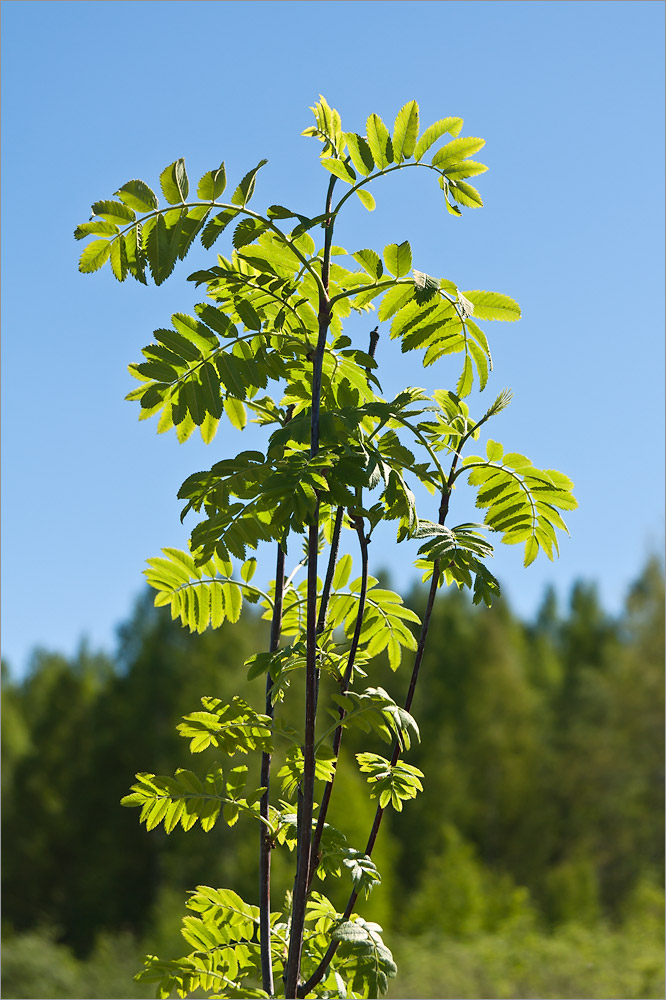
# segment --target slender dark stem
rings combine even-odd
[[[404,707],[408,712],[411,707],[428,636],[432,612],[439,582],[440,561],[434,561],[432,578],[407,696]],[[339,941],[332,941],[314,973],[299,989],[298,996],[305,997],[323,978],[337,949]],[[366,855],[371,856],[385,810],[378,805],[366,847]],[[439,512],[438,524],[444,524],[449,509],[450,491],[448,483],[442,495]],[[348,920],[354,909],[358,896],[357,891],[352,891],[343,914],[343,919]],[[396,740],[391,757],[391,767],[396,764],[401,754],[400,742]]]
[[[375,352],[379,339],[379,327],[375,327],[375,329],[371,331],[370,336],[369,355],[374,359]]]
[[[345,670],[340,680],[340,692],[344,695],[348,689],[351,680],[356,655],[358,648],[366,599],[368,576],[368,546],[363,519],[359,517],[355,519],[355,526],[358,536],[361,550],[362,566],[361,586],[355,628]],[[318,854],[334,783],[336,770],[324,789],[311,849],[310,876],[310,886],[316,870]],[[336,728],[332,747],[336,768],[339,755],[343,732],[342,722],[346,713],[341,706],[338,711],[340,724]]]
[[[344,508],[340,505],[336,511],[335,521],[331,541],[328,565],[321,597],[317,627],[318,635],[322,632],[325,626],[328,605],[339,548],[339,544],[344,513]],[[375,327],[370,333],[368,353],[373,359],[379,339],[379,328]]]
[[[299,796],[297,862],[292,911],[289,950],[285,974],[285,998],[296,998],[298,989],[306,907],[309,881],[315,773],[315,731],[317,688],[317,574],[319,505],[317,501],[314,519],[308,530],[308,568],[306,638],[305,725],[303,753],[304,765],[301,796]],[[318,316],[319,325],[317,346],[313,361],[310,454],[316,457],[319,447],[319,423],[323,361],[327,334],[330,323],[330,307],[328,297],[333,221],[330,215],[336,177],[332,177],[327,191],[325,234]]]
[[[268,826],[271,756],[269,752],[262,753],[260,786],[266,789],[260,801],[260,815],[265,822],[260,823],[260,949],[262,976],[262,989],[270,996],[274,996],[274,986],[271,956],[270,902],[271,894],[271,838]],[[284,567],[285,555],[282,547],[278,545],[276,565],[275,594],[270,639],[270,651],[274,652],[278,648],[281,629],[284,581]],[[265,714],[272,719],[274,713],[271,695],[273,681],[268,670],[266,680]]]
[[[336,515],[332,537],[327,570],[320,601],[319,613],[317,623],[317,630],[319,634],[324,630],[333,577],[338,554],[340,537],[344,513],[344,508],[340,505],[336,511]]]
[[[337,509],[325,580],[320,600],[319,612],[317,622],[317,635],[320,636],[325,627],[328,606],[334,573],[338,555],[341,530],[344,513],[344,508],[340,505]],[[315,713],[317,708],[319,692],[320,670],[317,666],[316,676]]]

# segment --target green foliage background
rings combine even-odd
[[[414,712],[423,736],[409,758],[426,773],[425,792],[400,813],[389,812],[375,858],[384,880],[359,911],[392,933],[400,973],[392,988],[393,997],[663,997],[663,677],[664,583],[661,568],[652,560],[632,590],[619,620],[606,616],[591,585],[577,584],[563,613],[547,593],[534,624],[518,622],[504,601],[481,611],[456,591],[438,601]],[[174,771],[183,749],[174,725],[206,695],[255,697],[239,667],[265,637],[266,624],[246,613],[239,624],[190,636],[146,595],[122,629],[116,660],[82,649],[72,661],[45,651],[35,651],[29,673],[20,683],[3,666],[3,997],[137,997],[150,994],[130,980],[145,953],[180,954],[179,923],[186,891],[200,881],[232,887],[250,901],[256,898],[255,843],[242,818],[234,828],[147,833],[118,801],[128,791],[138,761],[148,761],[158,774]],[[342,769],[334,790],[332,822],[354,842],[361,841],[374,811],[361,775]],[[290,874],[275,851],[275,899],[289,887]],[[368,748],[367,736],[350,733],[345,754]],[[387,667],[377,661],[369,680],[382,685]],[[418,611],[424,595],[417,590],[409,603]]]

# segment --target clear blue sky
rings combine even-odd
[[[85,634],[93,646],[113,650],[116,624],[126,618],[142,585],[143,562],[165,545],[185,545],[176,492],[184,477],[245,445],[225,429],[210,446],[156,435],[154,422],[137,423],[137,407],[122,400],[132,383],[125,369],[174,310],[189,312],[199,297],[185,277],[206,258],[199,248],[161,288],[116,283],[109,271],[80,276],[72,229],[90,216],[89,206],[136,176],[154,185],[162,168],[182,154],[194,179],[223,160],[235,179],[267,155],[255,200],[259,207],[277,201],[315,212],[328,176],[317,164],[318,144],[299,135],[311,118],[308,108],[321,92],[341,112],[344,128],[360,131],[373,110],[390,122],[404,102],[416,98],[425,124],[450,114],[465,117],[464,134],[483,136],[489,172],[478,180],[487,207],[456,220],[447,215],[435,186],[412,174],[383,181],[374,215],[355,209],[336,240],[353,249],[410,239],[417,267],[467,287],[503,291],[520,301],[524,317],[519,324],[487,324],[496,366],[486,397],[510,385],[516,401],[493,425],[492,435],[542,466],[560,468],[574,479],[581,509],[569,518],[572,535],[555,566],[542,557],[524,572],[519,547],[500,548],[494,567],[515,610],[530,616],[550,581],[564,600],[575,578],[597,581],[606,607],[615,612],[648,555],[663,545],[663,4],[658,2],[196,2],[31,2],[8,0],[2,4],[3,274],[3,653],[20,672],[35,644],[71,653]],[[451,384],[447,366],[425,370],[380,346],[387,395],[406,383],[432,388]],[[383,544],[373,554],[401,586],[414,577],[414,547]],[[456,522],[475,516],[461,501]]]

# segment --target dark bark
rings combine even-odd
[[[265,752],[262,755],[260,785],[266,789],[260,801],[260,815],[262,819],[260,826],[260,950],[262,974],[262,989],[271,996],[274,994],[274,987],[271,954],[270,907],[271,893],[271,854],[272,844],[268,828],[271,757],[271,753]],[[278,648],[281,628],[284,578],[284,551],[278,545],[275,582],[275,595],[270,640],[270,651],[274,652]],[[265,714],[273,718],[273,706],[271,698],[272,680],[270,672],[267,672],[266,689]]]

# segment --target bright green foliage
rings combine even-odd
[[[423,790],[420,780],[424,773],[412,765],[401,762],[392,765],[382,756],[370,753],[362,753],[356,755],[361,771],[369,774],[368,781],[373,789],[372,796],[379,798],[380,808],[385,808],[389,803],[398,811],[402,811],[402,801],[415,797],[418,792]]]
[[[162,961],[154,956],[148,956],[144,969],[136,979],[157,984],[156,996],[166,998],[175,990],[178,996],[186,997],[199,988],[212,997],[268,997],[263,990],[250,988],[243,980],[247,978],[252,982],[260,974],[258,933],[259,917],[258,907],[247,904],[234,891],[198,886],[186,904],[190,913],[183,918],[182,935],[194,951],[178,960]],[[353,998],[376,996],[387,989],[388,981],[397,971],[391,953],[382,940],[380,926],[357,917],[345,921],[321,893],[312,892],[306,915],[307,930],[304,945],[304,966],[306,973],[315,967],[331,940],[343,942],[319,993],[323,998],[343,995]],[[279,912],[271,915],[272,935],[272,955],[277,977],[282,975],[288,928]]]
[[[190,753],[198,753],[213,745],[231,757],[237,752],[246,753],[259,749],[270,750],[271,718],[254,712],[249,705],[236,695],[230,705],[225,705],[218,699],[205,697],[201,699],[205,711],[198,711],[185,716],[183,721],[177,728],[182,736],[190,739]]]
[[[288,749],[285,764],[277,773],[277,778],[282,780],[281,791],[289,798],[293,798],[303,778],[304,770],[304,755],[300,747]],[[315,779],[327,782],[331,781],[334,774],[336,761],[329,747],[318,747],[315,763]]]
[[[244,785],[248,769],[244,767],[235,767],[225,781],[222,769],[217,767],[201,779],[188,769],[178,769],[173,777],[142,773],[136,774],[137,782],[132,787],[131,793],[122,799],[121,804],[128,807],[141,806],[140,822],[145,823],[147,830],[151,830],[163,823],[166,833],[171,833],[179,822],[184,830],[189,830],[199,821],[203,830],[207,832],[211,830],[219,817],[222,806],[225,806],[225,819],[230,826],[235,823],[240,809],[255,811],[251,807],[262,792],[258,789],[247,799],[239,798],[238,793]]]
[[[321,856],[317,869],[317,874],[323,881],[327,876],[340,877],[343,869],[347,870],[351,878],[355,891],[364,893],[366,899],[374,887],[382,881],[376,866],[369,856],[349,846],[346,836],[329,824],[325,824],[321,840]]]
[[[364,732],[374,732],[388,743],[396,739],[403,750],[410,750],[412,736],[420,740],[419,730],[415,719],[404,709],[397,705],[384,689],[380,688],[368,688],[363,692],[350,691],[341,696],[334,696],[333,699],[345,712],[342,724],[347,727],[351,725],[358,727]],[[338,715],[332,711],[331,715]]]
[[[197,430],[209,445],[224,418],[240,432],[250,419],[266,430],[262,443],[188,476],[177,494],[184,503],[181,518],[195,514],[187,552],[167,547],[145,569],[158,606],[169,606],[172,617],[199,634],[239,620],[244,602],[257,603],[271,626],[270,647],[245,658],[248,680],[265,680],[264,715],[236,696],[229,704],[211,695],[177,727],[193,753],[261,755],[262,784],[245,792],[246,767],[224,771],[215,761],[204,780],[181,768],[170,778],[141,773],[123,804],[139,806],[146,828],[212,828],[222,811],[228,825],[253,817],[261,827],[261,897],[258,911],[228,890],[199,889],[190,901],[182,932],[195,951],[175,964],[151,958],[142,977],[156,980],[159,996],[202,990],[210,996],[367,997],[383,992],[396,969],[378,926],[352,914],[356,896],[381,880],[373,861],[325,821],[345,735],[351,727],[394,745],[390,761],[370,752],[355,755],[378,805],[377,823],[389,803],[397,812],[422,789],[420,769],[399,759],[420,737],[410,708],[437,588],[451,583],[473,590],[473,602],[491,605],[500,587],[485,565],[493,550],[485,530],[500,532],[504,543],[524,541],[527,566],[541,549],[552,559],[564,511],[576,508],[569,480],[489,441],[485,458],[462,455],[485,423],[509,405],[510,393],[502,392],[477,420],[465,399],[486,387],[494,365],[482,321],[517,321],[521,309],[511,297],[491,291],[461,291],[455,281],[416,269],[409,240],[349,251],[333,241],[347,199],[355,194],[369,211],[376,205],[368,186],[393,171],[416,167],[435,175],[449,215],[484,204],[471,179],[487,169],[474,159],[485,140],[462,135],[462,118],[445,117],[422,131],[418,105],[412,99],[397,112],[392,128],[375,113],[366,118],[365,134],[344,130],[339,114],[323,98],[312,108],[315,123],[302,133],[318,141],[326,195],[323,212],[311,217],[277,203],[250,209],[264,159],[228,188],[224,162],[200,177],[193,195],[182,157],[160,172],[159,197],[143,180],[132,180],[92,207],[93,219],[75,229],[76,239],[92,238],[81,255],[80,271],[93,272],[109,262],[116,279],[164,282],[198,237],[207,250],[224,236],[226,253],[188,277],[206,298],[158,329],[129,373],[140,383],[126,398],[139,403],[141,420],[156,416],[158,433],[174,431],[182,443]],[[367,547],[378,524],[395,521],[397,542],[422,541],[416,562],[432,580],[427,614],[421,619],[368,571]],[[405,351],[421,351],[423,367],[454,361],[451,391],[406,387],[392,401],[384,398],[374,355],[378,336],[387,334]],[[403,708],[381,687],[358,688],[370,660],[384,653],[393,672],[402,665],[405,650],[413,663],[409,697]],[[269,855],[283,846],[299,855],[293,896],[281,913],[270,913]],[[484,524],[446,525],[455,485],[464,472],[486,514]],[[311,888],[313,876],[338,878],[348,869],[354,890],[344,916]],[[265,590],[252,584],[258,551],[267,544],[290,564]],[[351,311],[363,316],[375,311],[377,325],[368,342],[354,342],[343,330]],[[273,713],[304,685],[305,723],[296,728]],[[359,544],[360,565],[337,555],[341,532],[352,530]],[[412,487],[418,482],[437,498],[435,510],[420,516]],[[293,558],[294,540],[306,536],[302,561]],[[271,801],[275,778],[286,800]]]
[[[572,494],[573,484],[569,478],[554,470],[540,470],[534,467],[528,458],[517,453],[504,454],[502,446],[490,440],[487,447],[487,460],[476,456],[466,456],[463,472],[470,470],[468,480],[470,485],[479,486],[476,505],[487,510],[484,522],[490,529],[501,533],[503,542],[507,544],[525,542],[524,562],[526,566],[533,562],[541,548],[552,561],[554,552],[559,553],[556,530],[568,531],[558,510],[575,510],[578,504]]]

